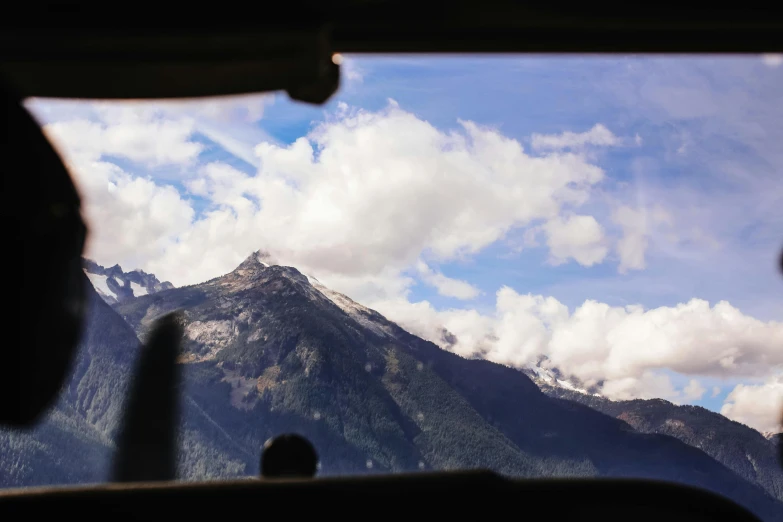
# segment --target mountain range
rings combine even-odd
[[[783,485],[772,442],[754,430],[703,409],[656,401],[614,402],[556,379],[547,383],[540,370],[521,371],[484,360],[465,359],[413,335],[377,313],[328,288],[293,267],[276,265],[258,251],[229,273],[200,284],[176,288],[138,270],[127,274],[117,266],[107,269],[86,261],[85,280],[90,296],[90,310],[78,356],[60,400],[46,420],[31,432],[0,431],[0,487],[109,481],[108,471],[124,396],[138,350],[155,319],[177,309],[183,313],[185,340],[180,361],[184,371],[178,473],[185,480],[258,475],[260,448],[269,437],[292,431],[306,436],[319,452],[319,475],[486,468],[511,476],[610,476],[654,478],[689,484],[718,492],[751,509],[764,520],[783,520]],[[94,275],[116,280],[132,290],[133,272],[148,277],[144,293],[123,294],[110,285],[111,296],[99,293]]]
[[[89,259],[83,259],[84,271],[98,294],[109,304],[115,304],[132,298],[173,288],[171,282],[161,282],[153,275],[137,269],[125,273],[118,264],[108,268],[104,267]]]
[[[653,433],[671,436],[689,445],[700,449],[744,478],[759,485],[775,498],[783,499],[783,470],[778,463],[776,443],[773,438],[702,407],[687,405],[676,405],[663,399],[619,401],[613,401],[597,395],[584,393],[538,381],[540,387],[548,396],[574,401],[628,423],[635,430],[642,433]]]

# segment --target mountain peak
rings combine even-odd
[[[160,282],[156,276],[140,270],[134,270],[127,272],[123,271],[119,263],[107,268],[90,259],[83,258],[83,270],[100,296],[109,304],[115,304],[132,298],[173,288],[175,286],[168,281]]]
[[[538,386],[559,388],[589,396],[601,397],[595,386],[589,389],[583,388],[579,382],[573,382],[565,376],[555,367],[548,367],[543,364],[548,358],[542,357],[539,363],[529,365],[521,370],[525,374],[533,380]]]
[[[261,268],[266,268],[278,265],[278,261],[267,252],[262,250],[257,250],[249,255],[235,270],[253,270]]]

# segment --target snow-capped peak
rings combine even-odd
[[[99,295],[109,304],[113,304],[144,295],[151,294],[162,290],[166,290],[175,287],[169,282],[160,282],[153,274],[149,274],[141,270],[123,271],[120,265],[116,264],[108,268],[104,267],[89,259],[83,258],[83,270]]]
[[[539,363],[525,367],[522,371],[532,379],[537,384],[560,388],[580,393],[587,395],[591,395],[600,397],[601,395],[597,393],[593,393],[579,386],[575,385],[567,379],[561,377],[560,372],[555,369],[546,368]]]

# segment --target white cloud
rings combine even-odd
[[[621,144],[621,140],[602,124],[597,124],[589,130],[581,133],[575,133],[571,131],[567,131],[557,135],[537,134],[532,134],[532,146],[534,150],[543,150],[548,149],[552,150],[573,149],[581,148],[588,145],[599,146],[612,146]]]
[[[341,73],[348,82],[355,83],[363,83],[365,72],[357,63],[353,58],[349,58],[343,57],[341,68]]]
[[[436,310],[429,302],[408,303],[407,296],[416,276],[445,294],[467,299],[477,290],[467,282],[450,279],[432,268],[416,271],[418,259],[427,259],[433,266],[479,252],[516,229],[527,247],[537,246],[536,235],[541,235],[555,264],[572,259],[588,267],[605,260],[609,244],[600,223],[583,207],[604,175],[587,154],[592,146],[641,145],[640,137],[621,139],[600,123],[586,132],[532,136],[532,150],[548,153],[542,157],[527,154],[519,142],[468,121],[449,131],[440,130],[391,103],[384,111],[366,112],[342,104],[324,123],[289,147],[276,144],[255,125],[273,97],[206,104],[93,104],[98,122],[83,117],[46,127],[69,151],[91,226],[90,250],[99,262],[138,265],[178,284],[198,282],[232,269],[254,249],[267,247],[281,260],[318,276],[325,284],[375,308],[420,335],[443,344],[443,325],[459,339],[451,350],[518,366],[528,364],[543,354],[574,379],[602,386],[604,394],[614,398],[655,397],[684,400],[705,394],[699,377],[743,376],[763,379],[780,370],[781,323],[756,321],[724,302],[711,306],[701,299],[648,311],[638,306],[616,307],[591,300],[571,311],[553,297],[520,295],[507,287],[498,292],[494,314],[468,310]],[[731,266],[703,248],[717,231],[721,240],[744,233],[749,222],[767,222],[765,233],[778,242],[777,223],[767,220],[779,206],[774,178],[767,188],[753,183],[739,199],[726,198],[706,206],[701,192],[685,193],[678,187],[647,187],[636,206],[620,206],[612,217],[623,233],[616,247],[621,271],[643,269],[653,252],[698,265],[703,280],[717,280],[729,272],[750,289],[747,250],[729,242],[731,251],[742,252]],[[187,184],[190,194],[205,198],[210,207],[198,217],[182,193],[108,164],[104,156],[118,156],[149,165],[187,164],[197,157],[202,147],[191,139],[197,131],[260,169],[252,176],[218,163],[196,169]],[[644,75],[643,83],[613,82],[666,108],[666,118],[714,116],[719,110],[746,107],[742,98],[715,97],[706,87],[659,91],[647,85],[649,78],[669,78],[671,74]],[[773,131],[771,104],[764,103],[761,111],[744,113],[736,132],[752,130],[775,152]],[[751,415],[752,395],[745,386],[726,407],[738,415]],[[671,218],[643,201],[666,201],[679,226],[660,235],[659,226],[671,224]],[[345,64],[344,79],[361,83],[364,71]],[[680,390],[668,376],[668,369],[693,378]],[[694,140],[683,130],[690,158],[708,139]],[[689,286],[668,276],[663,284]],[[766,57],[767,65],[779,66],[779,57]],[[753,171],[743,164],[739,174]]]
[[[193,122],[187,119],[173,120],[163,118],[153,110],[97,106],[105,119],[100,122],[81,119],[52,123],[45,126],[43,130],[55,146],[72,156],[83,155],[97,159],[106,156],[118,156],[149,165],[186,164],[193,161],[204,147],[190,140],[194,130]]]
[[[132,176],[112,163],[83,159],[79,161],[65,161],[71,172],[78,172],[78,186],[82,201],[82,207],[89,231],[85,255],[102,264],[111,265],[120,262],[133,267],[142,266],[148,260],[162,255],[170,243],[177,234],[188,229],[195,214],[189,203],[181,198],[177,190],[169,186],[160,186],[150,180]]]
[[[157,105],[174,119],[185,118],[193,122],[194,130],[217,144],[226,151],[253,166],[257,166],[258,160],[254,152],[254,146],[263,141],[275,141],[257,124],[264,116],[266,109],[274,103],[277,95],[272,93],[220,97],[168,102]]]
[[[423,282],[436,288],[440,295],[465,300],[469,300],[474,298],[479,295],[480,291],[474,286],[464,281],[447,277],[439,272],[435,272],[427,267],[423,270],[420,270],[419,274]]]
[[[721,388],[717,386],[716,386],[712,388],[712,392],[711,397],[714,398],[718,396],[721,392]]]
[[[691,379],[688,384],[683,390],[685,400],[688,401],[700,400],[706,392],[706,390],[699,381],[695,379]]]
[[[675,388],[669,376],[648,370],[642,372],[638,375],[623,377],[619,377],[605,381],[600,391],[603,395],[612,399],[619,400],[664,398],[676,403],[680,402],[685,391],[680,391]]]
[[[116,156],[151,165],[187,163],[193,160],[201,150],[201,145],[188,141],[193,129],[189,122],[162,119],[156,112],[131,105],[127,107],[105,106],[99,104],[95,107],[103,116],[103,121],[98,122],[81,119],[48,124],[42,130],[61,152],[69,170],[75,178],[82,201],[82,208],[89,230],[85,254],[103,264],[123,263],[132,266],[143,266],[151,259],[161,256],[178,234],[190,228],[195,213],[189,202],[184,200],[176,189],[170,186],[162,186],[148,179],[134,176],[110,162],[103,160],[103,156]]]
[[[777,433],[781,431],[781,420],[783,416],[783,376],[778,375],[759,385],[739,384],[730,392],[721,409],[721,413],[731,419],[754,428],[761,432],[768,432]]]
[[[646,268],[645,256],[648,246],[648,239],[658,225],[663,224],[672,225],[671,215],[659,206],[649,211],[643,208],[635,209],[624,205],[615,209],[611,218],[613,222],[621,227],[624,235],[617,241],[616,249],[621,261],[617,269],[621,273],[626,273],[630,270],[640,270]]]
[[[552,264],[560,264],[565,262],[571,257],[584,266],[591,266],[602,261],[606,256],[608,249],[602,228],[593,216],[575,215],[577,216],[557,217],[547,222],[542,228],[547,236],[547,244],[550,250]]]
[[[772,68],[776,68],[783,65],[783,54],[771,54],[762,54],[762,60],[765,65]]]
[[[445,296],[465,300],[469,300],[477,297],[480,293],[479,289],[472,285],[464,281],[450,278],[439,272],[432,270],[424,261],[418,261],[416,268],[423,282],[436,288],[439,294]]]
[[[362,304],[384,302],[388,303],[398,299],[409,304],[405,297],[409,292],[409,288],[416,282],[413,278],[402,274],[395,268],[388,267],[376,274],[358,276],[330,273],[325,277],[319,275],[318,279],[330,289],[337,289],[341,292],[357,300]]]
[[[221,147],[226,151],[238,158],[253,166],[258,167],[258,159],[254,151],[255,145],[261,141],[268,140],[268,135],[256,126],[250,125],[239,126],[231,124],[223,125],[207,118],[203,118],[197,121],[196,128],[198,132]]]
[[[229,270],[251,250],[262,247],[326,280],[331,276],[369,277],[390,268],[398,273],[414,265],[423,254],[436,263],[475,253],[502,238],[511,229],[525,227],[535,220],[553,221],[552,232],[559,253],[592,264],[603,258],[602,250],[569,235],[573,228],[586,228],[591,235],[596,229],[594,219],[585,216],[557,221],[559,213],[584,204],[593,185],[603,179],[603,171],[581,155],[564,152],[538,158],[526,155],[519,142],[471,122],[461,122],[457,129],[444,133],[392,103],[380,112],[368,112],[343,106],[309,134],[286,147],[264,142],[255,147],[261,167],[254,177],[225,166],[210,165],[198,172],[196,188],[212,202],[214,207],[159,258],[149,261],[149,267],[164,271],[163,276],[181,284],[197,282]],[[466,297],[469,292],[464,285],[450,285],[449,291]],[[569,248],[570,238],[578,243]]]
[[[604,395],[614,399],[663,397],[675,401],[695,400],[706,392],[697,377],[730,378],[763,378],[781,371],[783,364],[783,323],[759,321],[744,314],[724,301],[712,305],[698,298],[676,306],[646,310],[640,305],[619,307],[588,300],[572,311],[553,297],[519,294],[507,286],[498,291],[494,314],[487,315],[461,310],[436,311],[427,303],[415,303],[411,312],[406,310],[403,302],[375,303],[379,311],[417,333],[462,355],[480,355],[493,361],[517,367],[535,364],[540,355],[547,355],[549,363],[585,386],[600,386]],[[678,390],[664,370],[693,378],[684,389]],[[459,338],[455,346],[446,346],[441,339],[442,326]]]
[[[265,109],[275,101],[275,94],[264,94],[218,97],[206,99],[156,101],[89,102],[74,100],[53,102],[49,100],[31,99],[25,104],[39,120],[51,123],[43,127],[57,146],[67,148],[71,155],[81,152],[99,156],[103,155],[123,157],[149,166],[179,164],[191,164],[204,149],[203,145],[192,140],[195,134],[203,135],[230,153],[252,165],[258,165],[253,147],[263,141],[276,142],[256,123],[263,118]]]
[[[465,281],[448,278],[419,260],[448,261],[481,251],[517,228],[531,245],[537,231],[544,235],[552,262],[572,260],[589,267],[606,258],[609,245],[602,227],[593,216],[574,213],[588,200],[592,187],[603,179],[603,171],[580,154],[558,152],[542,157],[528,156],[518,142],[468,121],[449,132],[442,132],[392,103],[384,110],[372,113],[342,105],[327,121],[288,147],[264,142],[255,147],[260,167],[254,176],[217,162],[202,167],[185,183],[190,193],[208,201],[210,207],[197,218],[191,204],[174,189],[132,175],[100,159],[105,154],[116,154],[149,163],[189,161],[188,130],[175,132],[153,113],[104,110],[102,123],[79,121],[46,129],[64,142],[85,198],[85,212],[91,225],[90,254],[100,262],[137,265],[177,284],[197,283],[232,269],[254,249],[266,248],[282,261],[317,276],[325,284],[375,308],[420,335],[444,345],[443,327],[458,338],[450,350],[515,366],[531,365],[543,354],[564,373],[585,386],[598,386],[606,396],[617,399],[660,397],[678,401],[702,397],[705,391],[697,377],[766,377],[783,363],[776,347],[783,345],[783,326],[754,320],[724,302],[711,306],[702,300],[647,311],[638,306],[616,307],[590,300],[572,311],[553,297],[522,295],[507,287],[499,290],[493,315],[471,310],[436,310],[427,302],[409,304],[406,297],[414,279],[403,274],[408,270],[444,295],[472,300],[479,290]],[[656,207],[619,207],[612,217],[624,233],[617,247],[622,269],[642,268],[648,241],[657,225],[671,223],[670,215]],[[171,143],[171,150],[135,141],[114,128],[138,129],[147,123],[153,134]],[[664,370],[692,377],[687,386],[678,390]]]
[[[494,333],[496,322],[494,317],[480,314],[477,310],[461,309],[436,310],[428,301],[410,302],[405,297],[390,297],[390,298],[366,301],[368,305],[384,314],[387,318],[398,323],[411,333],[434,342],[454,352],[466,357],[488,353],[492,348],[491,344],[496,340]],[[447,343],[443,336],[444,328],[458,339],[458,343],[452,346]]]
[[[620,225],[623,229],[624,235],[618,242],[616,247],[618,255],[620,256],[620,264],[617,270],[621,273],[626,273],[629,269],[638,270],[645,268],[645,253],[648,245],[646,225],[643,214],[625,206],[617,209],[612,218],[614,222]]]

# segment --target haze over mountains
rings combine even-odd
[[[783,475],[776,463],[773,442],[751,429],[710,411],[656,400],[615,402],[576,389],[539,369],[524,372],[487,361],[465,359],[409,333],[388,320],[291,267],[279,266],[257,251],[229,274],[196,285],[174,288],[143,272],[124,273],[118,266],[107,269],[87,262],[84,269],[97,289],[90,288],[90,314],[72,376],[51,416],[31,433],[0,432],[0,483],[2,487],[106,481],[125,389],[137,354],[138,338],[143,340],[154,320],[174,310],[183,310],[186,337],[180,363],[185,365],[179,475],[186,480],[257,474],[260,448],[268,437],[294,431],[309,437],[319,452],[321,475],[410,471],[424,469],[488,468],[512,476],[631,476],[670,480],[707,488],[732,498],[767,520],[783,520]],[[116,281],[108,295],[97,287],[95,275]],[[138,293],[133,282],[147,290]],[[131,289],[132,296],[116,289]]]

